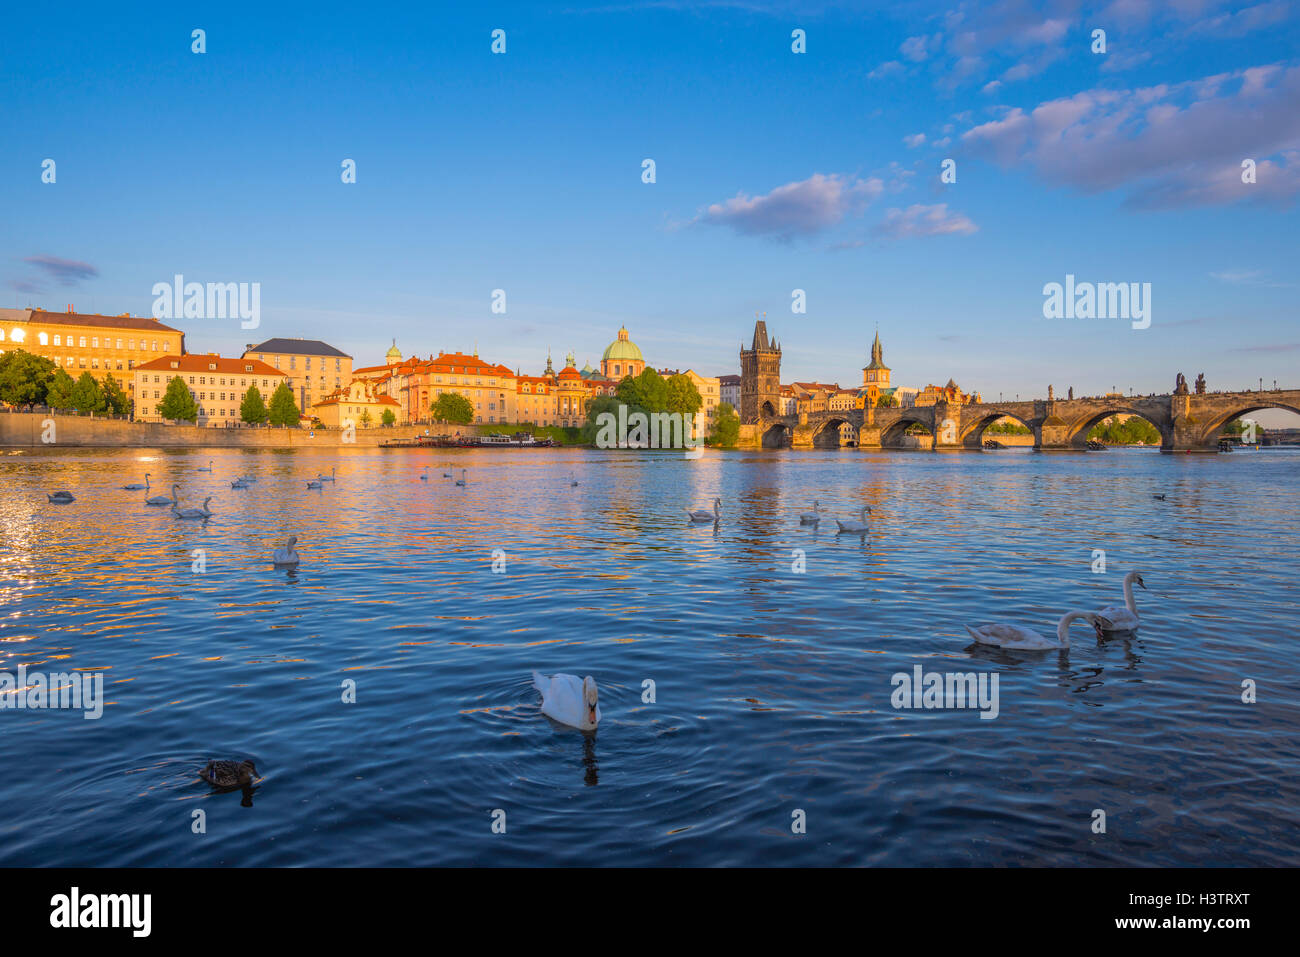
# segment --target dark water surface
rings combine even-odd
[[[1300,800],[1300,679],[1296,672],[1300,454],[1278,450],[1210,456],[1115,450],[1097,454],[784,452],[709,454],[696,462],[660,453],[578,451],[84,451],[0,453],[0,671],[102,671],[107,704],[99,721],[75,711],[0,711],[0,865],[864,864],[885,865],[1296,865]],[[974,647],[963,626],[999,618],[1052,633],[1062,612],[1117,603],[1124,571],[1141,569],[1139,637],[1102,642],[1080,625],[1069,653],[1008,653]],[[971,710],[894,710],[891,675],[923,669],[998,674],[1001,713],[992,721]],[[595,675],[604,719],[595,738],[550,723],[529,683],[530,669]],[[264,777],[251,799],[212,792],[194,776],[208,757],[248,757]],[[184,506],[215,496],[208,523],[181,522],[120,487],[148,472],[157,494],[180,482]],[[836,536],[834,521],[866,505],[874,508],[870,536]],[[304,564],[296,573],[271,568],[270,552],[295,533]],[[717,497],[725,504],[719,526],[689,526],[682,511]],[[828,510],[819,531],[797,524],[815,497]],[[304,481],[334,465],[338,482],[309,492]],[[465,489],[439,477],[450,463],[470,469]],[[78,497],[72,505],[47,504],[43,492],[66,488]],[[1242,680],[1257,682],[1258,703],[1241,703]],[[228,488],[241,472],[259,479],[248,491]],[[1093,549],[1106,550],[1107,573],[1093,574]],[[1107,812],[1106,834],[1092,833],[1093,809]],[[807,834],[791,833],[794,810],[806,812]],[[806,554],[806,574],[791,572],[794,548]],[[492,550],[505,551],[505,574],[492,573]],[[194,810],[205,811],[207,834],[192,833]],[[493,810],[505,811],[506,834],[492,833]],[[356,681],[356,704],[341,701],[345,680]],[[207,572],[191,571],[196,548],[206,552]],[[656,702],[642,703],[645,680],[655,682]]]

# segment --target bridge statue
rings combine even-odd
[[[1204,373],[1200,373],[1195,383],[1195,393],[1198,395],[1204,395],[1206,392],[1206,382]]]
[[[1073,401],[1074,397],[1073,387],[1069,387],[1067,396],[1068,400]]]
[[[1053,402],[1054,398],[1054,390],[1053,386],[1049,383],[1048,390],[1048,400]]]
[[[1187,395],[1189,391],[1184,373],[1179,372],[1176,377],[1174,395]]]

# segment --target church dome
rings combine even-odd
[[[392,346],[386,352],[385,356],[387,364],[392,365],[402,362],[402,354],[396,345],[394,338]]]
[[[617,335],[617,339],[606,348],[602,356],[602,361],[617,360],[644,362],[641,351],[636,344],[630,340],[626,328],[621,327]]]

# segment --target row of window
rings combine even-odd
[[[334,370],[342,372],[342,358],[334,357]],[[273,366],[277,369],[281,369],[281,356],[277,355],[272,357]],[[290,355],[288,359],[288,369],[296,369],[296,356]],[[312,357],[304,357],[304,369],[310,371],[312,368]],[[327,357],[320,357],[320,362],[318,368],[324,370],[327,366]],[[260,354],[253,357],[262,361],[267,361],[266,356]]]
[[[226,380],[223,376],[218,383],[218,377],[213,376],[210,385],[227,385]],[[154,384],[159,383],[165,378],[169,382],[172,376],[161,376],[156,374],[152,376]],[[205,385],[210,384],[205,380],[210,377],[198,376],[198,385]],[[260,383],[263,389],[269,388],[270,384],[268,379],[263,378]],[[247,379],[241,378],[238,383],[241,387],[245,387],[249,384]],[[188,384],[195,385],[195,376],[189,376]],[[229,385],[234,386],[236,381],[231,376]],[[147,373],[142,381],[148,381]],[[251,384],[256,385],[256,378]]]
[[[52,335],[44,331],[38,331],[37,338],[39,345],[44,346],[48,345],[100,349],[100,336],[83,336],[75,337],[71,335],[56,334]],[[126,341],[129,351],[137,351],[137,340],[103,337],[103,348],[122,350]],[[18,343],[24,343],[27,336],[26,330],[16,327],[9,331],[9,340]],[[148,341],[140,339],[138,351],[159,351],[159,340]],[[161,352],[170,352],[170,343],[164,339]],[[0,342],[5,341],[6,336],[4,330],[0,328]]]

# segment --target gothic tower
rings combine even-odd
[[[781,396],[780,373],[781,351],[779,344],[774,340],[769,343],[765,322],[759,319],[755,325],[751,348],[747,350],[742,344],[740,353],[741,365],[740,407],[739,415],[741,423],[752,424],[759,422],[762,417],[781,415]]]

